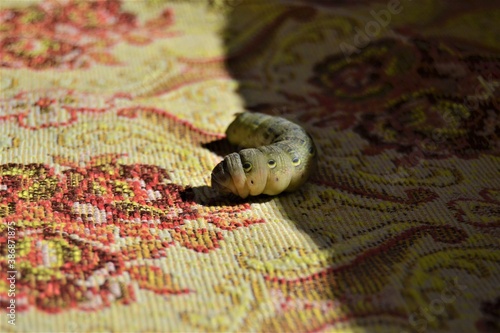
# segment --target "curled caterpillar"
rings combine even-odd
[[[235,119],[226,130],[227,139],[231,144],[245,148],[237,152],[227,155],[213,170],[211,176],[212,187],[216,189],[221,193],[232,193],[245,199],[249,195],[254,196],[262,194],[276,195],[284,191],[293,191],[300,187],[307,179],[316,166],[316,148],[310,135],[299,125],[280,117],[275,117],[259,113],[242,112],[238,114]]]

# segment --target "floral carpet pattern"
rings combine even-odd
[[[500,5],[492,1],[461,2],[440,0],[360,1],[294,0],[129,1],[9,0],[0,3],[0,290],[1,332],[496,332],[500,331],[500,46]],[[301,124],[313,137],[319,152],[318,171],[300,190],[275,197],[261,196],[244,200],[222,197],[210,188],[210,171],[233,148],[225,141],[224,131],[236,113],[246,109],[284,117]]]

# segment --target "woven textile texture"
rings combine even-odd
[[[0,2],[0,271],[0,332],[500,332],[500,5],[499,1],[391,0],[283,0],[279,1],[241,0],[133,0],[129,1],[5,0]],[[220,197],[210,186],[211,169],[235,148],[226,143],[224,132],[236,113],[246,110],[287,118],[303,126],[314,138],[318,151],[318,170],[300,190],[273,197],[262,196],[244,199]]]

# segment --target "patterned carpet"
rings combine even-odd
[[[388,1],[298,0],[125,1],[5,0],[0,3],[0,276],[1,332],[500,332],[500,10],[499,1],[392,0]],[[244,109],[285,117],[308,129],[319,151],[317,172],[299,191],[275,196],[234,200],[219,196],[210,186],[211,170],[232,148],[224,139],[226,126]]]

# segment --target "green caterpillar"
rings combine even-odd
[[[226,130],[227,139],[231,144],[245,148],[236,153],[232,153],[224,157],[223,161],[216,165],[211,174],[211,185],[221,193],[232,193],[243,198],[263,194],[276,195],[284,191],[293,191],[300,187],[308,178],[311,173],[316,167],[316,148],[310,135],[300,126],[290,121],[280,117],[275,117],[259,113],[242,112],[238,114],[235,119]]]

